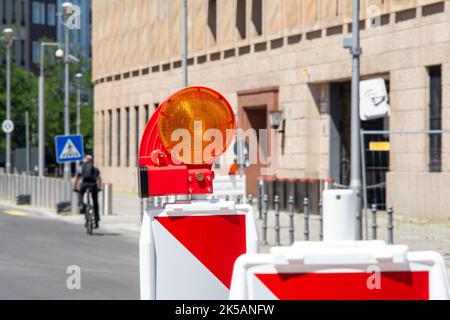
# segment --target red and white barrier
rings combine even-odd
[[[273,300],[277,299],[286,300],[444,300],[450,299],[450,291],[445,262],[442,256],[435,252],[409,252],[406,245],[387,245],[382,241],[345,241],[341,242],[299,242],[290,247],[273,247],[270,254],[245,254],[237,260],[234,269],[230,295],[231,300]]]
[[[140,240],[140,265],[141,299],[171,299],[191,299],[219,300],[228,299],[233,266],[238,257],[246,253],[258,253],[258,240],[255,221],[252,208],[247,205],[236,205],[232,202],[209,200],[181,202],[173,204],[168,204],[163,208],[150,210],[144,216]]]

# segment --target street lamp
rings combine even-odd
[[[282,112],[280,111],[270,111],[269,114],[269,122],[272,129],[277,130],[279,129],[281,124],[282,118]]]
[[[65,93],[64,116],[64,131],[65,135],[70,135],[70,114],[69,110],[70,104],[70,57],[69,59],[70,53],[69,48],[70,44],[69,39],[69,20],[74,13],[73,8],[73,4],[69,2],[62,3],[62,17],[63,23],[65,27],[65,49],[63,53],[64,60],[65,66]],[[68,163],[64,163],[64,179],[66,182],[70,182],[71,172],[71,165]]]
[[[11,79],[11,48],[15,39],[14,34],[14,30],[10,28],[5,28],[3,31],[2,42],[6,49],[6,120],[10,120],[11,114],[10,115],[11,109],[11,99],[10,94],[11,89],[10,85]],[[6,133],[6,161],[5,168],[7,174],[11,174],[11,133]]]
[[[40,177],[43,177],[45,173],[45,76],[44,72],[45,64],[45,47],[49,46],[59,47],[59,43],[49,42],[42,42],[40,49],[40,64],[39,87],[39,127],[38,158],[38,173]]]

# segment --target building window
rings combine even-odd
[[[120,167],[121,165],[121,112],[120,108],[118,109],[117,110],[117,140],[116,138],[117,144],[117,167]]]
[[[148,123],[149,119],[149,105],[145,105],[144,107],[145,111],[145,120],[146,124]]]
[[[15,24],[16,22],[16,5],[15,1],[12,1],[11,5],[12,7],[12,24]]]
[[[21,62],[20,62],[22,66],[25,66],[25,41],[23,40],[21,40],[20,43],[21,60]]]
[[[21,15],[21,25],[24,26],[25,26],[25,16],[26,14],[25,9],[26,11],[25,6],[25,0],[21,0],[21,7],[20,11]]]
[[[126,108],[125,110],[126,114],[126,140],[125,144],[126,150],[126,166],[129,167],[130,165],[130,108]]]
[[[262,4],[262,0],[252,0],[252,22],[258,35],[262,35],[262,15],[263,11]]]
[[[40,59],[40,43],[36,41],[33,41],[32,44],[32,62],[36,64],[38,64]]]
[[[47,24],[50,26],[55,26],[56,24],[56,9],[55,4],[48,4],[47,9]]]
[[[109,121],[109,136],[108,134],[109,142],[109,160],[108,162],[110,167],[112,167],[113,161],[112,163],[113,147],[113,141],[112,134],[113,130],[112,126],[113,122],[112,115],[112,111],[110,110],[108,111]]]
[[[103,110],[101,113],[101,139],[100,137],[101,145],[101,151],[102,157],[101,161],[102,165],[105,165],[106,163],[105,144],[106,146],[105,135],[105,130],[106,124],[105,113]]]
[[[2,0],[2,24],[5,25],[7,24],[7,11],[6,0]]]
[[[237,4],[236,15],[236,27],[238,30],[241,39],[245,39],[246,37],[246,0],[238,0]]]
[[[214,40],[217,40],[217,0],[209,0],[208,7],[208,26],[212,35],[214,38]]]
[[[32,7],[32,23],[35,24],[45,24],[45,3],[37,2],[33,2]]]
[[[138,165],[139,155],[140,136],[140,128],[139,119],[140,121],[139,114],[139,108],[137,105],[135,108],[135,146],[136,162],[136,166]]]
[[[442,130],[442,87],[441,66],[428,67],[429,81],[429,124],[430,130],[435,130],[439,131]],[[430,172],[441,172],[441,159],[442,137],[442,133],[438,133],[436,134],[430,134],[429,149],[429,168]]]

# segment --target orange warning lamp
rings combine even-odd
[[[225,152],[233,140],[236,124],[234,113],[229,103],[220,93],[205,87],[189,87],[175,93],[162,103],[152,116],[144,132],[141,142],[139,154],[139,189],[140,197],[171,195],[180,195],[209,194],[213,193],[213,185],[214,173],[211,168],[215,160]]]

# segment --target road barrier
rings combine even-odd
[[[430,251],[422,252],[411,252],[406,245],[388,245],[383,241],[340,241],[336,242],[296,242],[292,247],[272,247],[269,254],[244,254],[235,263],[231,284],[230,300],[393,300],[450,300],[450,290],[444,258],[439,253]]]
[[[28,175],[6,174],[0,174],[0,200],[15,202],[20,198],[24,196],[30,196],[30,204],[36,206],[56,209],[58,204],[65,202],[66,203],[73,203],[76,199],[72,191],[72,187],[70,182],[66,182],[61,179],[46,177],[40,177]]]

